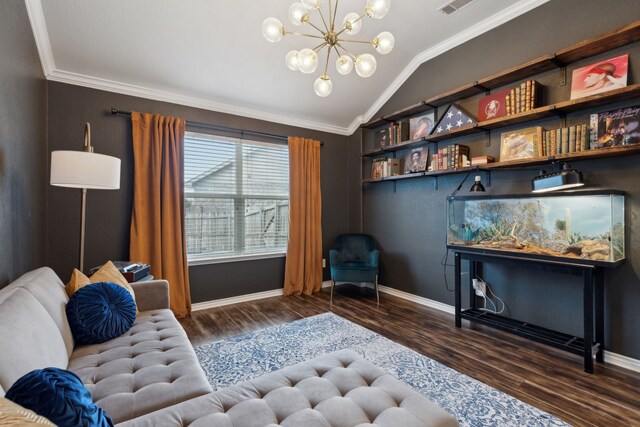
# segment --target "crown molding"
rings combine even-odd
[[[386,103],[393,95],[423,63],[440,55],[470,40],[495,28],[521,15],[546,3],[551,0],[527,0],[518,3],[500,12],[440,43],[416,55],[373,104],[366,113],[358,117],[348,126],[349,135],[356,131],[360,125],[369,121]]]
[[[43,72],[45,79],[48,79],[51,74],[55,69],[55,64],[47,29],[41,2],[40,0],[25,0],[25,4],[33,33]]]
[[[309,120],[293,118],[288,116],[211,100],[183,95],[172,92],[159,90],[56,69],[42,7],[41,0],[25,0],[28,14],[45,78],[49,80],[138,97],[183,105],[298,127],[348,136],[354,133],[362,123],[368,122],[416,70],[421,64],[443,53],[539,6],[551,0],[530,0],[522,1],[446,40],[439,44],[416,55],[386,89],[365,114],[356,117],[348,127],[338,126]]]

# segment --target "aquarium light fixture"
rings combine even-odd
[[[584,185],[583,177],[581,171],[571,168],[568,163],[563,163],[562,169],[548,173],[543,170],[539,175],[533,178],[532,183],[532,193],[538,193],[562,190],[572,188],[579,187]]]
[[[481,182],[481,177],[478,175],[475,176],[475,181],[470,190],[470,192],[485,192],[485,189]]]

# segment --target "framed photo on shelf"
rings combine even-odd
[[[538,144],[540,143],[542,135],[542,127],[532,127],[511,132],[505,132],[501,134],[500,159],[501,162],[526,159],[532,159],[537,157],[538,153]]]
[[[390,145],[389,140],[389,128],[387,127],[382,128],[384,129],[379,129],[375,130],[374,137],[374,148],[383,147]]]
[[[427,167],[428,153],[428,148],[424,147],[419,147],[411,150],[407,153],[405,157],[404,168],[404,174],[419,172],[425,171]]]
[[[435,115],[432,110],[430,113],[419,116],[414,117],[409,119],[409,140],[416,140],[424,137],[430,134],[434,126]]]
[[[628,53],[617,57],[602,61],[577,69],[572,72],[571,90],[570,100],[602,93],[616,89],[627,87],[628,63]]]
[[[503,117],[507,115],[507,97],[509,96],[511,89],[507,88],[502,90],[495,92],[480,99],[478,105],[477,121],[483,121]]]
[[[590,149],[596,149],[636,144],[640,143],[640,106],[634,106],[611,111],[602,112],[591,116],[591,131],[593,131]]]

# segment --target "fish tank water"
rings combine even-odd
[[[462,247],[483,252],[498,251],[512,252],[544,258],[549,257],[567,258],[587,263],[615,263],[625,259],[624,193],[616,190],[592,190],[584,191],[522,195],[449,197],[447,205],[447,243],[449,247]]]

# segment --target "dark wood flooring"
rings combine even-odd
[[[517,336],[463,321],[462,329],[455,328],[452,315],[382,293],[380,305],[376,307],[375,298],[344,295],[334,295],[333,305],[329,305],[329,290],[324,288],[320,293],[310,296],[277,297],[198,311],[181,321],[193,345],[197,345],[331,311],[358,324],[545,411],[575,426],[640,426],[640,374],[611,365],[596,363],[594,375],[583,372],[582,358]]]

